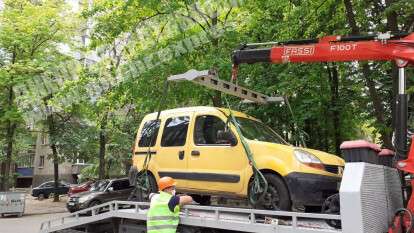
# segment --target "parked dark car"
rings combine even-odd
[[[69,197],[77,193],[86,192],[84,191],[89,191],[92,187],[95,182],[91,180],[78,185],[74,185],[69,188],[68,195]]]
[[[75,194],[69,197],[67,204],[67,208],[69,212],[73,212],[88,208],[94,206],[107,202],[115,200],[127,200],[130,194],[134,187],[130,185],[128,178],[120,178],[122,179],[102,180],[98,181],[93,185],[89,191]]]
[[[59,181],[58,186],[56,189],[54,186],[54,181],[51,181],[43,183],[40,185],[32,189],[32,195],[33,197],[37,197],[41,199],[44,198],[48,198],[52,193],[56,193],[60,195],[69,193],[68,192],[70,187],[70,184],[63,181]]]

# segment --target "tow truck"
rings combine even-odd
[[[405,153],[407,146],[407,102],[405,68],[410,65],[414,65],[414,33],[392,33],[388,32],[364,36],[328,36],[318,39],[248,44],[233,52],[233,65],[232,80],[237,79],[237,67],[244,63],[255,63],[259,62],[276,63],[370,61],[394,61],[399,68],[399,86],[397,100],[397,115],[395,131],[395,146],[397,153],[395,157],[395,168],[361,162],[346,163],[339,192],[340,202],[340,214],[321,214],[284,211],[274,211],[216,206],[200,206],[192,205],[183,207],[180,217],[179,232],[195,233],[200,232],[248,232],[283,233],[383,233],[412,232],[414,199],[410,199],[405,209],[404,203],[407,192],[402,178],[408,173],[414,174],[414,143],[411,143],[410,153]],[[114,201],[73,213],[67,216],[42,223],[39,232],[43,233],[54,232],[115,232],[119,233],[146,232],[145,221],[149,202],[136,202]],[[215,72],[193,70],[183,74],[170,77],[170,81],[186,80],[254,102],[263,103],[276,99],[242,87],[236,84],[219,79]],[[330,226],[332,221],[341,222],[339,229]],[[271,44],[271,48],[262,48]],[[86,217],[82,215],[92,213]]]

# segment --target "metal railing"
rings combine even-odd
[[[318,220],[322,222],[326,220],[341,220],[341,215],[336,215],[305,213],[281,211],[260,210],[252,209],[233,208],[209,206],[203,206],[189,205],[183,207],[180,217],[181,224],[185,225],[234,230],[242,229],[246,232],[275,232],[274,228],[286,228],[293,229],[316,228],[300,224],[305,220]],[[112,201],[73,213],[66,216],[50,220],[42,223],[40,227],[40,232],[50,232],[70,227],[80,226],[107,218],[117,217],[118,218],[129,218],[144,221],[146,220],[146,210],[149,206],[149,203],[143,202],[117,201]],[[328,227],[322,232],[340,232],[340,230],[336,230]],[[277,220],[282,217],[284,223],[281,223]],[[89,215],[84,217],[80,215]],[[304,232],[312,232],[308,230]]]
[[[129,209],[134,209],[138,213],[141,208],[139,207],[149,207],[149,203],[143,202],[139,202],[117,201],[112,201],[98,205],[85,209],[69,214],[66,216],[49,220],[41,223],[40,230],[42,232],[46,231],[56,226],[60,226],[69,222],[67,221],[74,222],[79,222],[80,218],[87,220],[93,218],[97,215],[101,215],[103,214],[108,215],[112,215],[112,212],[116,211],[120,209],[120,207],[129,207]],[[82,217],[81,215],[86,215]]]

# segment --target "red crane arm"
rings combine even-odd
[[[359,37],[350,37],[346,38],[339,36],[328,36],[315,40],[293,41],[293,42],[262,49],[250,48],[242,49],[234,51],[233,58],[235,64],[263,62],[278,63],[285,63],[316,62],[359,61],[365,61],[392,60],[397,61],[397,64],[402,67],[410,64],[414,65],[414,32],[403,37],[397,39],[390,37],[382,40],[380,36],[376,37],[369,36],[370,39]],[[260,44],[256,44],[255,47]]]

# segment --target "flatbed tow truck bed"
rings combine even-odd
[[[337,233],[342,231],[333,228],[325,223],[325,219],[334,219],[341,220],[339,215],[316,214],[280,211],[273,211],[222,207],[200,206],[192,205],[183,207],[180,218],[180,224],[186,226],[222,230],[227,230],[239,232],[261,232],[265,233],[270,232],[291,233]],[[86,226],[91,223],[95,223],[106,220],[122,219],[117,229],[122,229],[118,232],[126,233],[129,228],[122,225],[127,219],[129,223],[134,222],[134,225],[141,225],[145,229],[146,214],[149,203],[118,201],[113,201],[97,206],[70,214],[70,215],[42,223],[40,233],[59,232],[66,229],[75,228],[88,228]],[[99,210],[105,210],[101,213],[98,213]],[[281,217],[285,220],[276,219]],[[90,216],[85,215],[89,212]],[[73,232],[80,232],[76,230]]]
[[[260,210],[244,208],[235,208],[212,206],[201,206],[191,205],[183,207],[180,217],[180,233],[192,233],[219,232],[223,230],[227,232],[294,233],[382,233],[387,232],[389,225],[392,221],[395,211],[403,206],[400,178],[397,170],[378,165],[362,163],[347,163],[345,168],[340,190],[341,215],[334,215],[279,211]],[[47,221],[41,224],[39,233],[82,233],[86,232],[93,233],[146,233],[146,213],[150,203],[119,201],[113,201],[79,211],[64,217]],[[343,229],[335,229],[326,224],[326,220],[340,220]]]

